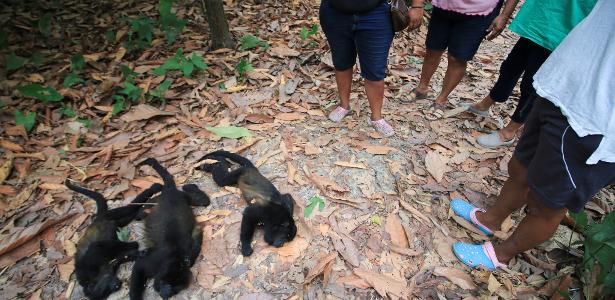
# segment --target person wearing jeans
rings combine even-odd
[[[428,30],[426,41],[426,54],[423,64],[419,84],[401,101],[408,102],[427,98],[431,79],[438,68],[443,52],[448,49],[448,65],[439,95],[435,99],[436,107],[445,108],[448,103],[448,97],[464,76],[468,62],[472,59],[485,37],[490,40],[499,35],[506,26],[510,17],[515,10],[518,0],[506,0],[501,13],[502,0],[433,0],[432,3],[434,7]]]
[[[589,14],[597,0],[527,0],[523,5],[509,28],[521,36],[501,66],[498,79],[488,95],[481,101],[469,106],[469,111],[484,117],[488,117],[490,107],[497,103],[503,103],[509,98],[518,81],[522,77],[520,88],[521,94],[516,108],[509,123],[501,130],[477,137],[477,142],[484,147],[493,148],[514,144],[516,134],[523,124],[532,108],[535,91],[532,85],[532,78],[542,64],[573,27]]]
[[[461,199],[451,200],[451,206],[455,214],[471,223],[488,236],[500,229],[503,222],[511,213],[526,206],[528,212],[507,240],[495,245],[490,242],[478,245],[458,242],[453,245],[453,252],[461,262],[471,267],[482,267],[492,270],[505,267],[513,257],[538,245],[551,238],[568,210],[575,212],[581,211],[587,202],[603,188],[615,182],[615,30],[615,0],[598,0],[590,14],[574,28],[542,65],[533,78],[533,85],[538,95],[533,108],[526,122],[523,134],[509,164],[509,178],[504,184],[494,205],[484,210]]]
[[[387,0],[322,0],[319,13],[321,26],[326,36],[331,49],[340,103],[329,115],[330,121],[339,122],[350,112],[350,96],[352,81],[353,69],[358,54],[362,78],[364,78],[364,85],[371,112],[371,116],[367,122],[385,137],[391,136],[395,133],[393,127],[382,118],[382,108],[384,96],[384,81],[389,51],[394,35],[394,31],[391,18],[390,5]],[[419,27],[422,20],[423,10],[423,0],[414,0],[409,12],[411,29]]]

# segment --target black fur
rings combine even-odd
[[[195,217],[190,206],[196,194],[202,201],[204,194],[209,205],[209,198],[195,186],[189,186],[186,191],[178,190],[172,176],[154,158],[149,158],[138,165],[148,165],[155,169],[165,182],[160,196],[156,197],[157,205],[153,206],[152,210],[145,219],[146,237],[149,245],[144,255],[136,261],[131,278],[130,295],[130,300],[142,299],[146,283],[148,278],[154,278],[154,288],[162,298],[166,299],[178,293],[189,286],[191,279],[190,267],[194,264],[199,254],[202,242],[202,229],[196,225]]]
[[[90,226],[86,229],[85,233],[78,242],[75,258],[75,271],[77,280],[84,290],[85,295],[91,299],[103,299],[121,288],[121,282],[116,276],[117,269],[121,263],[137,259],[139,246],[137,242],[122,242],[117,239],[117,228],[125,226],[134,219],[140,209],[140,205],[130,205],[109,210],[105,199],[100,193],[76,186],[66,179],[65,185],[72,190],[95,200],[97,205],[97,212]],[[160,184],[154,184],[135,198],[131,204],[142,203],[146,201],[163,188]]]
[[[217,160],[217,163],[201,166],[202,170],[212,173],[214,181],[220,186],[236,186],[242,191],[242,195],[249,205],[243,212],[240,237],[241,245],[241,253],[245,256],[250,256],[253,252],[251,245],[254,232],[257,226],[262,225],[265,231],[264,238],[269,245],[280,247],[286,242],[292,241],[296,234],[296,226],[293,219],[294,200],[290,194],[281,194],[270,181],[261,174],[251,161],[239,155],[226,151],[215,151],[204,156],[200,161],[207,159]],[[241,165],[237,170],[229,171],[230,165],[226,159]]]

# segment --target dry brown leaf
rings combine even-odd
[[[352,265],[352,266],[357,267],[360,265],[360,255],[358,250],[356,246],[352,240],[344,235],[337,234],[335,231],[331,231],[329,234],[333,243],[334,247],[346,261]]]
[[[65,185],[64,184],[50,183],[41,183],[39,186],[39,188],[46,190],[52,190],[67,189]]]
[[[476,285],[468,274],[458,269],[446,267],[436,267],[434,270],[434,275],[439,276],[446,277],[450,281],[460,287],[467,290],[473,290],[478,289]]]
[[[435,151],[429,151],[425,158],[425,165],[427,170],[434,178],[437,182],[441,182],[447,169],[447,163],[449,159]]]
[[[487,237],[484,233],[464,219],[456,215],[453,215],[452,218],[460,225],[466,229],[478,235],[482,236],[486,238]]]
[[[311,269],[306,276],[303,284],[307,284],[309,283],[320,274],[324,272],[328,265],[332,265],[334,261],[337,256],[337,252],[333,252],[328,255],[323,255],[314,268]]]
[[[268,51],[271,55],[276,56],[281,58],[290,57],[295,57],[300,55],[300,52],[296,50],[290,48],[284,45],[280,46],[278,46],[270,48],[269,49]]]
[[[307,117],[303,114],[295,112],[290,112],[292,113],[277,113],[279,114],[275,115],[275,119],[281,120],[284,121],[293,121],[302,120],[306,118]]]
[[[399,280],[389,276],[357,268],[356,267],[353,271],[356,275],[363,279],[373,287],[378,293],[378,294],[384,298],[390,297],[392,299],[408,299],[410,296],[410,292],[405,281]]]
[[[495,277],[492,272],[489,276],[488,281],[488,289],[491,293],[495,293],[502,285]]]
[[[75,213],[71,213],[55,218],[48,219],[44,222],[32,225],[28,227],[16,229],[12,233],[5,235],[0,235],[0,256],[22,245],[39,234],[41,232],[47,228],[65,220],[73,216]]]
[[[70,277],[74,270],[75,266],[74,267],[74,262],[71,261],[71,262],[63,264],[58,265],[58,271],[60,275],[60,279],[65,282],[68,283],[70,279]]]
[[[361,289],[367,289],[371,287],[371,285],[366,281],[360,277],[354,274],[350,274],[350,275],[338,278],[336,282],[336,283],[345,285]]]
[[[270,116],[263,114],[248,114],[245,118],[245,120],[249,122],[258,124],[265,123],[270,123],[274,121],[274,118]]]
[[[7,158],[4,162],[0,167],[0,184],[1,184],[7,179],[11,172],[13,164],[14,156],[11,154],[7,154]]]
[[[409,244],[403,227],[399,218],[396,213],[391,213],[386,220],[385,228],[386,232],[390,235],[392,244],[395,246],[402,248],[408,248]]]
[[[364,148],[368,153],[376,155],[385,155],[389,153],[390,151],[394,151],[398,150],[392,147],[377,145],[364,145]]]
[[[295,180],[296,172],[297,170],[295,166],[289,161],[288,160],[287,165],[288,181],[290,184],[294,184]]]
[[[430,223],[430,220],[422,213],[411,205],[405,201],[400,201],[400,205],[409,212],[410,212],[413,217],[414,217],[420,222],[426,225]]]
[[[321,189],[321,191],[325,192],[327,188],[338,192],[346,192],[349,190],[346,188],[344,188],[331,179],[327,178],[327,177],[315,174],[311,173],[313,174],[306,174],[311,181],[315,183],[315,185]]]
[[[321,147],[317,147],[309,143],[306,143],[304,147],[305,154],[308,155],[313,155],[320,154],[322,153],[322,149],[319,148]]]
[[[360,163],[356,163],[341,161],[337,161],[336,160],[335,165],[343,167],[354,168],[363,169],[367,169],[367,168],[364,164]]]
[[[23,152],[24,150],[22,146],[10,141],[6,140],[0,140],[0,147],[5,148],[3,149],[9,150],[15,152]]]
[[[126,113],[120,117],[123,121],[128,122],[150,119],[150,118],[163,115],[168,116],[174,115],[174,113],[161,110],[152,106],[145,104],[140,104],[136,106],[131,108],[129,112]]]

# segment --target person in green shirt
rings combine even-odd
[[[523,5],[510,26],[511,30],[519,35],[519,39],[501,66],[498,79],[488,95],[481,101],[469,106],[469,111],[484,117],[488,117],[490,108],[496,103],[506,101],[512,93],[519,79],[523,76],[520,86],[521,93],[518,104],[508,124],[503,128],[490,134],[479,136],[476,141],[481,145],[488,148],[496,148],[513,144],[519,130],[532,109],[535,92],[533,85],[533,76],[551,53],[574,27],[590,13],[597,0],[527,0]]]

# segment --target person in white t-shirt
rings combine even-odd
[[[499,229],[503,221],[513,212],[527,205],[527,213],[510,237],[496,246],[489,242],[479,245],[458,242],[453,245],[453,251],[460,261],[471,267],[481,266],[491,270],[504,266],[515,256],[538,245],[551,237],[568,211],[578,212],[601,189],[615,182],[615,0],[599,0],[589,15],[580,23],[573,30],[555,50],[534,76],[534,86],[537,92],[534,107],[528,118],[523,135],[509,164],[509,178],[505,183],[495,204],[484,211],[461,199],[454,199],[451,203],[454,212],[490,236]]]

